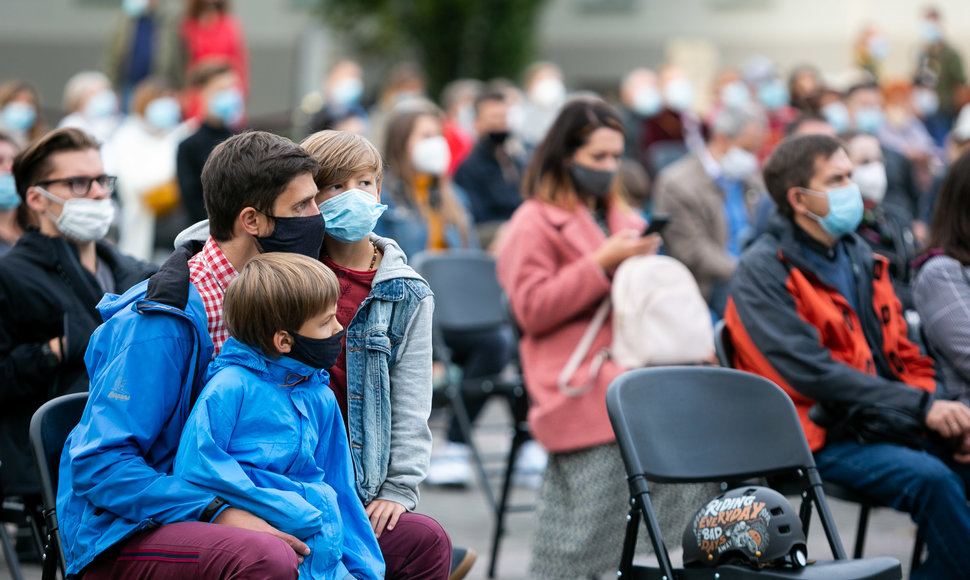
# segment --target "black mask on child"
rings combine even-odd
[[[319,339],[310,338],[294,333],[290,333],[294,340],[291,350],[287,356],[316,369],[328,370],[332,368],[343,349],[343,341],[345,330],[341,331],[327,338]]]

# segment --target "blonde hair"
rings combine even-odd
[[[320,168],[313,177],[318,189],[330,185],[343,183],[356,174],[366,171],[373,171],[375,175],[375,183],[379,189],[383,176],[383,160],[377,147],[365,138],[353,133],[333,130],[324,130],[310,135],[299,145],[305,150],[320,164]]]
[[[224,322],[230,334],[241,343],[260,349],[266,356],[275,359],[279,354],[274,345],[274,335],[280,330],[295,334],[306,321],[335,306],[339,296],[339,283],[334,273],[317,260],[299,254],[274,252],[260,255],[250,260],[226,290],[223,308]]]

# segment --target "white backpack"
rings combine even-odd
[[[573,396],[584,393],[594,385],[601,365],[609,357],[625,368],[702,363],[710,360],[714,350],[713,325],[709,309],[692,274],[682,263],[668,256],[644,255],[629,258],[623,261],[613,277],[611,293],[600,305],[582,338],[561,372],[557,383],[562,393]],[[571,385],[570,380],[586,356],[592,343],[613,307],[613,340],[611,348],[596,354],[586,381],[580,386]]]

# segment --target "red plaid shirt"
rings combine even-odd
[[[201,295],[207,315],[207,327],[214,346],[213,356],[218,355],[230,335],[223,322],[222,312],[225,293],[227,286],[238,274],[214,240],[210,236],[201,252],[189,259],[190,279]]]

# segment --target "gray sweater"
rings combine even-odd
[[[922,329],[946,391],[939,394],[948,399],[954,399],[970,404],[970,276],[970,268],[964,266],[957,260],[944,254],[931,258],[922,266],[913,284],[913,301],[920,316]]]

